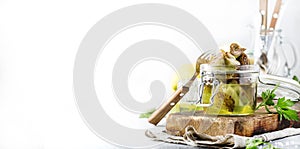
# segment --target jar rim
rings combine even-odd
[[[224,73],[259,73],[260,69],[261,68],[257,65],[221,65],[205,64],[201,64],[200,67],[200,71],[206,71]]]

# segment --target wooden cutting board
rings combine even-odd
[[[194,127],[198,132],[202,132],[209,135],[216,136],[216,135],[235,134],[245,136],[251,136],[262,133],[274,131],[290,127],[299,128],[300,126],[300,121],[292,121],[284,120],[280,121],[278,114],[269,114],[262,112],[255,113],[255,115],[230,117],[231,116],[210,116],[204,115],[202,111],[199,111],[194,114],[188,112],[184,113],[177,113],[169,114],[166,120],[166,127],[167,133],[174,135],[181,136],[185,133],[185,128],[190,125]],[[300,112],[298,112],[299,117],[300,116]]]

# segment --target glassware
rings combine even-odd
[[[259,67],[256,65],[225,66],[215,66],[207,64],[202,64],[200,68],[201,81],[199,89],[199,100],[200,104],[197,105],[204,107],[203,109],[206,114],[219,115],[246,115],[253,114],[256,106],[257,87],[257,83],[259,72]]]
[[[279,58],[278,60],[271,59],[273,64],[276,64],[274,65],[278,67],[272,71],[270,68],[270,71],[267,73],[282,76],[291,76],[291,71],[295,66],[297,64],[296,51],[295,47],[292,43],[282,36],[282,30],[279,29],[274,31],[273,43],[272,47],[270,47],[273,51],[273,58],[277,53]],[[292,56],[293,57],[288,57],[288,56]]]
[[[300,85],[298,82],[288,78],[284,77],[267,74],[261,74],[259,77],[258,90],[257,92],[259,97],[263,91],[270,90],[274,89],[276,87],[278,88],[275,90],[276,98],[286,97],[284,98],[289,99],[290,99],[294,101],[300,101]]]
[[[198,91],[199,81],[200,80],[196,79],[191,86],[189,92],[183,97],[182,98],[172,111],[173,112],[184,112],[193,111],[198,110],[196,111],[203,110],[203,108],[197,105],[198,95],[199,97]],[[178,82],[178,86],[181,86],[185,84],[190,79],[184,79],[186,80],[181,80]]]
[[[256,57],[257,62],[261,61],[266,66],[265,71],[268,74],[287,77],[291,76],[291,71],[295,66],[297,64],[296,51],[295,47],[292,43],[282,36],[282,31],[283,30],[279,29],[277,30],[273,30],[261,31],[259,46],[259,53]],[[262,57],[263,53],[265,53],[267,57]]]

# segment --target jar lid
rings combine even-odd
[[[221,73],[258,73],[260,69],[258,65],[219,65],[205,64],[201,64],[200,67],[200,71],[204,72],[202,71],[208,72],[206,71]]]

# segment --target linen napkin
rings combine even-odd
[[[269,141],[277,139],[286,137],[300,134],[300,128],[288,128],[281,130],[262,134],[253,136],[254,137],[249,137],[241,136],[233,134],[229,134],[222,136],[212,136],[202,133],[198,133],[193,126],[188,126],[185,130],[185,134],[182,136],[175,136],[167,134],[163,127],[156,127],[152,129],[146,130],[145,135],[150,138],[151,138],[156,141],[160,141],[170,143],[180,144],[184,144],[194,146],[200,146],[198,147],[208,146],[211,148],[215,147],[216,148],[221,148],[219,147],[228,148],[241,148],[246,147],[246,141],[249,139],[260,138],[264,141]]]

